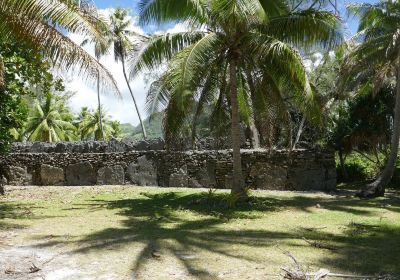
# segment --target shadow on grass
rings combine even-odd
[[[319,248],[314,248],[305,242],[301,242],[303,237],[314,242],[326,242],[335,247],[315,264],[338,272],[349,271],[360,274],[381,272],[400,273],[398,262],[400,258],[400,228],[375,225],[363,225],[351,224],[345,225],[341,234],[334,234],[323,231],[310,231],[299,228],[293,231],[283,230],[257,230],[243,229],[237,230],[224,226],[229,220],[258,219],[269,212],[291,209],[312,214],[312,210],[318,203],[325,209],[358,215],[374,215],[373,209],[391,203],[389,211],[399,212],[400,204],[397,197],[385,198],[377,200],[360,200],[352,198],[328,197],[312,197],[299,195],[284,197],[253,197],[250,203],[233,209],[227,206],[224,194],[212,194],[202,193],[188,194],[177,192],[169,192],[156,194],[142,193],[139,198],[116,200],[92,200],[87,204],[73,205],[79,207],[89,207],[90,210],[103,209],[117,210],[117,214],[127,218],[122,223],[122,227],[104,229],[82,237],[77,241],[70,241],[80,246],[75,253],[86,253],[93,250],[106,250],[115,249],[136,243],[145,245],[132,265],[132,269],[136,274],[148,263],[152,261],[152,251],[169,252],[184,265],[191,275],[199,279],[215,279],[216,275],[212,274],[196,260],[182,257],[182,252],[194,252],[201,250],[232,258],[254,262],[261,261],[249,253],[232,249],[238,244],[251,249],[269,248],[286,240],[298,240],[294,246],[303,246],[310,250],[326,250]],[[68,242],[55,239],[46,243],[41,243],[42,247]]]
[[[32,210],[38,208],[30,204],[0,201],[0,230],[4,230],[21,229],[27,226],[14,222],[20,220],[29,220],[43,218],[37,216],[33,214]],[[12,222],[9,220],[13,220]]]

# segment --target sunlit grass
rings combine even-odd
[[[0,231],[20,232],[13,242],[72,253],[82,264],[99,261],[100,271],[112,270],[127,278],[133,271],[139,279],[170,279],[182,277],[186,279],[213,279],[220,277],[227,279],[239,279],[244,276],[253,279],[280,272],[280,268],[292,264],[282,251],[289,251],[312,272],[324,267],[338,273],[372,274],[383,273],[400,273],[400,199],[394,196],[372,200],[361,200],[348,196],[332,196],[320,193],[277,192],[273,191],[253,192],[251,202],[236,208],[229,207],[226,197],[229,193],[222,191],[210,193],[206,190],[127,187],[89,187],[85,188],[57,187],[38,188],[11,191],[6,197],[0,199]],[[161,254],[160,258],[154,259],[151,254],[155,250]],[[318,244],[323,248],[317,248],[311,244]]]

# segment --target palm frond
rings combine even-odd
[[[182,22],[186,21],[194,23],[200,23],[204,22],[207,15],[207,10],[204,1],[200,0],[171,0],[167,1],[161,0],[140,0],[138,4],[139,8],[140,19],[140,23],[143,25],[152,23],[156,23],[160,24],[170,22]]]
[[[141,48],[136,52],[132,52],[130,56],[130,77],[132,78],[143,71],[148,70],[155,70],[160,67],[163,63],[168,61],[172,58],[174,54],[182,50],[186,47],[195,43],[206,35],[204,32],[196,31],[193,32],[169,33],[161,35],[156,35],[152,37],[146,42],[143,43]]]
[[[98,71],[106,86],[114,91],[119,92],[115,81],[111,74],[100,64],[92,57],[81,48],[69,39],[65,33],[59,31],[59,28],[72,32],[91,35],[99,41],[105,40],[99,32],[96,19],[83,13],[76,5],[69,5],[68,1],[54,0],[24,0],[20,1],[12,0],[5,0],[0,2],[0,19],[0,36],[23,42],[35,49],[42,51],[49,56],[55,65],[70,70],[73,68],[80,70],[80,74],[92,78]]]
[[[259,28],[263,33],[303,49],[308,49],[312,47],[321,47],[325,49],[330,49],[333,47],[338,45],[344,41],[341,21],[337,16],[329,12],[310,10],[306,10],[272,18],[268,24]]]

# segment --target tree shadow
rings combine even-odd
[[[161,252],[170,254],[183,265],[192,276],[201,279],[215,279],[216,275],[212,275],[207,269],[191,258],[182,257],[182,253],[204,251],[244,261],[257,263],[261,260],[247,252],[232,250],[234,246],[241,245],[250,248],[270,248],[285,240],[296,240],[301,241],[303,237],[313,242],[327,242],[335,248],[317,263],[339,272],[344,271],[353,271],[357,273],[370,273],[383,272],[400,273],[400,267],[397,263],[400,256],[400,228],[367,225],[360,231],[360,226],[353,224],[345,225],[341,234],[335,234],[324,231],[307,230],[301,227],[293,231],[237,229],[222,226],[230,220],[252,220],[261,218],[267,212],[279,211],[291,208],[311,214],[317,205],[324,209],[357,215],[374,215],[373,209],[391,203],[388,211],[399,212],[400,204],[397,197],[391,197],[378,200],[363,200],[334,196],[313,197],[300,195],[273,197],[255,197],[247,204],[234,208],[229,207],[226,194],[197,193],[189,194],[178,192],[156,193],[158,194],[143,193],[137,198],[117,200],[90,200],[88,204],[74,204],[71,209],[87,207],[92,211],[109,209],[126,218],[119,227],[106,228],[82,237],[76,240],[67,241],[56,236],[50,241],[38,244],[39,247],[53,246],[59,243],[73,243],[80,247],[72,252],[85,254],[94,250],[109,250],[118,249],[136,243],[144,246],[131,266],[135,273],[140,272],[144,266],[154,259],[153,252]],[[313,247],[306,242],[296,242],[297,246],[306,246],[313,250],[326,250],[323,248]],[[385,255],[391,258],[386,260]]]
[[[26,220],[39,219],[44,217],[34,215],[33,210],[40,208],[31,204],[24,203],[6,202],[2,201],[0,205],[0,231],[4,231],[8,230],[25,228],[27,226],[20,223],[12,222],[9,220]]]

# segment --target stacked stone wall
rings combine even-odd
[[[230,188],[232,173],[232,153],[228,150],[188,151],[168,151],[161,149],[161,145],[153,144],[153,148],[160,147],[152,150],[148,144],[146,149],[139,150],[119,151],[117,147],[126,147],[122,144],[116,142],[108,149],[114,151],[93,153],[90,149],[66,152],[62,149],[44,152],[43,147],[28,148],[14,147],[11,153],[0,159],[0,166],[10,185],[118,185],[127,184],[172,187],[187,187]],[[242,150],[243,177],[247,185],[257,189],[294,190],[319,190],[328,191],[336,188],[336,177],[334,153],[332,151],[296,150],[290,153],[282,150]],[[110,147],[110,143],[104,143],[102,147]],[[95,141],[92,147],[100,147]]]

